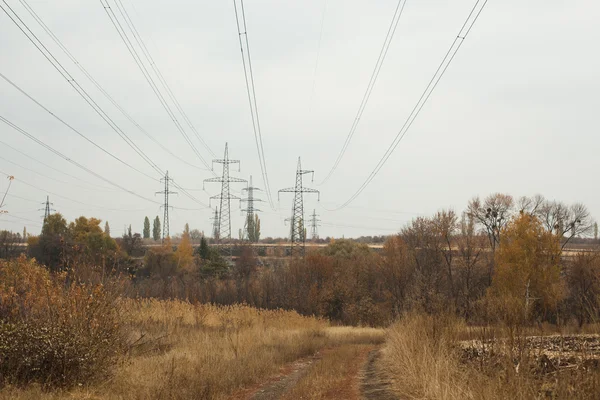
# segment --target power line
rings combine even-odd
[[[6,0],[2,0],[12,13],[12,15],[0,3],[0,7],[5,13],[21,31],[52,65],[67,81],[75,90],[88,104],[128,145],[131,148],[147,163],[154,169],[162,175],[162,171],[152,161],[122,130],[91,97],[72,76],[68,71],[54,56],[8,4]]]
[[[78,177],[65,172],[55,168],[31,156],[0,140],[0,144],[4,145],[17,152],[23,156],[46,167],[64,175],[85,183],[86,183],[90,184],[86,181]],[[102,189],[108,189],[102,186],[96,185],[98,187]]]
[[[355,117],[352,125],[343,145],[341,150],[328,174],[320,184],[321,185],[328,181],[337,168],[347,149],[351,140],[354,135],[362,117],[362,115],[369,101],[372,92],[375,85],[389,49],[405,7],[407,0],[399,0],[389,27],[375,66],[370,78],[369,83],[364,94],[358,110]]]
[[[313,73],[313,77],[311,93],[309,101],[309,112],[312,107],[312,103],[315,91],[317,71],[318,69],[321,50],[321,45],[325,18],[327,7],[327,0],[323,0],[323,7],[321,17],[319,38],[317,48],[317,53]]]
[[[8,78],[1,73],[0,76],[7,82],[27,97],[37,105],[43,109],[71,130],[102,151],[129,168],[155,181],[159,180],[132,166],[128,163],[119,158],[90,139],[78,130],[51,111]],[[204,207],[208,207],[206,204],[199,200],[184,189],[179,187],[178,183],[174,183],[174,186],[178,187],[186,196]],[[162,173],[162,170],[155,164],[153,164],[156,171]]]
[[[344,203],[339,207],[334,210],[328,210],[333,211],[342,209],[355,200],[370,183],[381,169],[410,128],[433,92],[467,37],[489,0],[484,0],[480,8],[478,7],[482,0],[477,1],[464,23],[434,75],[406,120],[404,124],[392,142],[371,173],[354,194]]]
[[[53,153],[58,156],[62,158],[81,169],[113,186],[114,186],[139,198],[157,204],[154,200],[147,198],[132,191],[100,175],[79,163],[73,160],[35,137],[19,127],[0,115],[0,121],[4,123],[15,130]]]
[[[247,29],[244,5],[243,0],[239,0],[242,18],[240,24],[240,19],[238,9],[237,0],[233,0],[241,54],[242,58],[246,86],[251,115],[252,123],[262,176],[266,191],[269,203],[272,209],[275,209],[271,193],[267,170],[262,137],[255,87]],[[244,51],[244,44],[245,42],[247,53],[247,63]],[[246,39],[242,42],[242,36]]]
[[[157,181],[157,179],[134,167],[130,164],[120,158],[116,156],[93,141],[53,112],[46,107],[15,83],[3,74],[0,71],[0,77],[29,99],[56,119],[72,131],[97,148],[106,154],[120,163],[133,170],[153,180]]]
[[[142,50],[162,85],[166,89],[169,96],[184,119],[192,131],[208,152],[213,156],[215,156],[215,154],[205,141],[202,138],[190,119],[181,106],[178,100],[174,94],[154,60],[128,13],[121,0],[118,0],[117,6],[128,25],[134,34],[134,37]]]
[[[190,147],[205,166],[210,169],[209,165],[202,156],[189,137],[168,104],[142,60],[122,25],[107,0],[105,5],[103,0],[99,0],[124,44],[149,85],[163,107],[171,119]],[[134,34],[134,38],[138,39]]]
[[[108,100],[141,132],[170,155],[185,164],[192,167],[203,170],[205,169],[188,162],[174,153],[156,139],[148,132],[136,121],[133,118],[97,81],[77,59],[44,22],[28,3],[24,0],[19,0],[23,6],[42,28],[65,54],[90,81],[105,97]]]
[[[40,176],[53,181],[64,184],[69,185],[80,188],[86,190],[98,190],[96,189],[75,184],[74,184],[56,179],[29,168],[26,167],[0,156],[0,159],[5,161],[18,167],[24,170],[29,171]]]

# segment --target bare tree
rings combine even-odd
[[[508,223],[513,212],[514,201],[512,196],[498,193],[488,196],[482,204],[480,197],[475,197],[469,202],[467,210],[467,215],[474,220],[475,224],[482,227],[488,239],[492,253],[488,267],[488,280],[491,285],[494,268],[494,261],[496,249],[499,246],[501,233],[504,226]]]
[[[561,202],[553,201],[546,201],[538,210],[536,215],[548,231],[556,234],[561,240],[563,249],[572,238],[579,236],[587,236],[592,234],[594,229],[594,222],[589,211],[585,205],[578,203],[568,206]]]
[[[483,203],[482,203],[478,196],[470,201],[467,209],[468,215],[472,217],[476,223],[483,227],[487,235],[493,253],[500,242],[501,229],[508,223],[513,211],[514,201],[512,196],[499,193],[495,193],[487,197]]]
[[[522,196],[517,202],[517,207],[520,213],[527,213],[531,215],[537,216],[538,212],[544,205],[547,201],[542,195],[537,194],[532,197]]]

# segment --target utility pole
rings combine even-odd
[[[305,246],[306,236],[305,232],[303,198],[304,193],[316,193],[320,202],[320,192],[314,189],[303,187],[303,175],[310,174],[314,177],[314,171],[310,170],[302,170],[300,157],[299,156],[297,166],[295,187],[291,188],[281,189],[278,193],[278,199],[280,193],[294,193],[294,198],[292,210],[292,214],[290,219],[291,225],[291,257],[303,257],[305,252]]]
[[[253,186],[252,180],[252,176],[250,176],[249,183],[248,187],[241,190],[247,192],[247,198],[241,200],[242,202],[246,202],[247,204],[246,208],[241,210],[247,212],[244,228],[244,239],[250,240],[251,236],[250,232],[255,229],[255,212],[261,212],[261,210],[254,207],[254,202],[262,202],[263,200],[254,197],[254,191],[262,191],[261,189]]]
[[[210,197],[210,200],[215,199],[220,200],[219,214],[218,237],[219,240],[227,239],[231,239],[231,216],[230,201],[231,199],[240,200],[240,198],[230,193],[230,183],[243,183],[247,182],[246,180],[230,176],[229,171],[230,164],[238,164],[238,170],[239,172],[240,160],[230,160],[228,153],[228,144],[226,143],[224,155],[224,159],[215,159],[211,162],[223,165],[222,170],[223,168],[222,176],[220,177],[205,179],[204,182],[215,183],[221,183],[221,194]]]
[[[318,228],[320,225],[319,223],[321,220],[317,218],[319,216],[316,214],[316,210],[313,210],[313,215],[312,213],[310,222],[311,232],[311,238],[314,242],[318,237]]]
[[[56,210],[51,208],[54,204],[49,201],[49,196],[47,196],[47,198],[45,202],[41,203],[45,207],[42,209],[37,210],[40,211],[44,210],[44,223],[45,223],[47,219],[51,214],[54,210],[54,213]]]
[[[164,194],[164,205],[162,206],[164,210],[163,222],[162,243],[164,243],[165,238],[170,237],[169,226],[169,194],[177,194],[177,192],[173,192],[169,190],[169,184],[172,180],[169,176],[168,171],[166,171],[165,177],[161,179],[161,182],[164,182],[164,190],[162,191],[156,192],[156,194]]]
[[[213,231],[212,229],[213,234],[213,238],[218,241],[219,239],[219,220],[218,207],[215,208],[215,213],[213,218],[211,218],[213,222]]]

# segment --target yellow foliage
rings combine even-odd
[[[178,266],[180,268],[187,269],[192,265],[193,261],[193,249],[191,243],[190,235],[188,231],[185,231],[175,253],[177,258]]]
[[[536,217],[524,213],[517,217],[508,224],[502,232],[500,247],[496,254],[496,267],[492,284],[489,290],[488,295],[496,309],[506,322],[512,324],[522,321],[530,317],[533,310],[542,313],[556,309],[559,301],[563,299],[565,292],[560,276],[560,245],[558,237],[544,229]]]

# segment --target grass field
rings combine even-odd
[[[9,387],[0,392],[1,399],[51,399],[74,398],[97,399],[228,399],[235,393],[258,384],[279,371],[281,367],[303,357],[312,356],[320,350],[327,349],[326,354],[346,356],[346,351],[354,352],[358,345],[370,346],[383,342],[383,330],[364,328],[334,327],[324,320],[301,316],[295,312],[281,311],[263,311],[245,306],[220,307],[209,305],[194,305],[180,301],[138,300],[124,300],[122,306],[130,341],[129,354],[118,367],[111,379],[101,384],[63,392],[57,391],[47,393],[35,386],[24,389]],[[335,382],[343,371],[339,371],[328,378]]]

